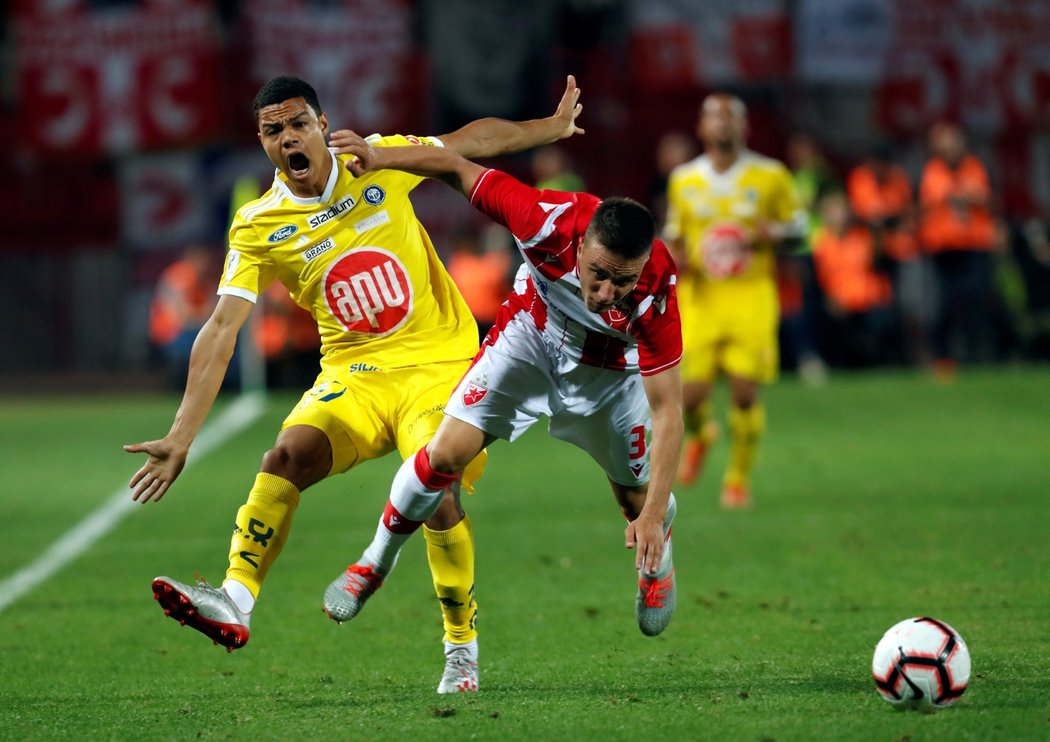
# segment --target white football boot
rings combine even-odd
[[[249,638],[250,613],[241,612],[224,590],[212,587],[203,579],[197,576],[197,586],[191,586],[161,575],[153,581],[152,588],[155,600],[160,604],[166,615],[205,634],[216,644],[222,644],[230,652],[245,645]]]
[[[356,563],[351,565],[330,584],[324,593],[323,610],[330,618],[340,623],[354,618],[360,611],[370,596],[383,585],[383,576],[373,570],[371,565]]]
[[[436,692],[442,694],[477,692],[479,683],[478,656],[477,639],[465,644],[454,644],[446,641],[445,648],[446,663],[443,675]]]

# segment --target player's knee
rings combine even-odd
[[[449,488],[444,493],[437,510],[426,522],[427,527],[433,530],[449,530],[458,524],[463,518],[465,514],[460,505],[457,497],[454,493],[453,488]]]
[[[432,445],[427,447],[426,452],[430,465],[433,470],[443,474],[456,475],[462,474],[468,463],[472,460],[473,456],[467,458],[451,448],[440,445]]]
[[[279,441],[265,453],[262,460],[261,471],[279,476],[293,483],[301,490],[323,479],[331,468],[331,453],[321,447],[303,446],[290,442]]]

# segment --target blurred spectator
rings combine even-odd
[[[991,259],[995,228],[990,206],[991,194],[987,172],[980,160],[968,151],[962,130],[956,125],[948,122],[939,122],[932,127],[929,136],[930,157],[923,170],[920,188],[920,241],[931,256],[938,289],[938,303],[933,322],[933,339],[935,358],[935,371],[940,378],[951,379],[960,356],[967,360],[990,361],[994,345],[990,317],[995,307],[992,289]]]
[[[585,191],[585,183],[582,177],[574,171],[572,162],[565,150],[555,145],[547,145],[536,150],[533,154],[531,160],[532,175],[536,187],[541,190],[545,189],[568,192]]]
[[[317,324],[310,313],[294,302],[283,284],[276,280],[263,292],[257,311],[261,311],[261,317],[251,325],[253,338],[265,362],[267,386],[273,388],[304,388],[312,385],[320,370],[320,339],[317,329]]]
[[[800,198],[808,214],[806,240],[801,250],[778,256],[777,273],[778,292],[781,304],[781,324],[780,333],[784,358],[787,363],[796,367],[802,380],[811,384],[822,384],[826,377],[825,364],[817,348],[816,329],[821,297],[814,273],[812,250],[812,236],[821,223],[817,205],[826,194],[842,189],[841,185],[826,160],[816,140],[806,133],[795,133],[790,137],[787,147],[787,162]]]
[[[863,223],[852,219],[846,196],[840,193],[832,193],[821,199],[820,210],[823,224],[813,236],[813,252],[818,280],[826,298],[829,335],[826,349],[829,361],[838,365],[857,367],[876,365],[886,360],[886,342],[892,327],[892,286],[888,277],[877,269],[878,246],[876,234]]]
[[[925,306],[924,276],[918,241],[915,235],[915,213],[913,191],[906,171],[892,161],[892,149],[888,142],[881,142],[875,146],[867,158],[850,172],[847,183],[850,207],[854,215],[866,224],[876,237],[881,250],[882,265],[887,271],[893,284],[897,325],[901,336],[900,359],[910,364],[926,364],[929,359],[925,329],[928,312]]]
[[[203,244],[192,243],[185,247],[179,258],[162,272],[158,280],[151,303],[149,335],[153,345],[159,352],[169,384],[174,388],[182,388],[185,383],[191,349],[199,331],[210,315],[217,301],[217,277],[219,273],[219,263],[212,250]]]
[[[452,239],[452,253],[448,261],[448,270],[478,324],[480,339],[485,337],[495,321],[498,309],[511,289],[513,266],[509,233],[499,225],[486,225],[479,238],[470,232],[460,232]]]
[[[1030,219],[1011,226],[1008,233],[1008,250],[1020,275],[1019,300],[1016,306],[1016,323],[1023,356],[1028,359],[1039,361],[1050,361],[1050,220]]]
[[[690,134],[680,131],[672,131],[660,136],[655,151],[655,160],[656,172],[649,186],[649,206],[656,223],[661,224],[665,221],[667,206],[667,189],[669,175],[674,168],[699,156],[695,140]]]

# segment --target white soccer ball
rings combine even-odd
[[[930,617],[914,617],[897,623],[888,630],[875,647],[872,670],[878,692],[886,700],[899,709],[916,709],[931,712],[954,704],[967,688],[971,672],[971,657],[966,644],[960,635],[948,624]]]

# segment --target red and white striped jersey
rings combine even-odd
[[[674,262],[663,242],[656,240],[636,288],[615,307],[601,314],[588,311],[582,297],[577,262],[577,249],[601,200],[591,194],[537,190],[502,172],[489,169],[478,178],[470,195],[471,204],[510,230],[524,258],[513,292],[500,310],[493,332],[498,332],[515,314],[527,313],[552,346],[575,361],[592,366],[651,375],[678,364],[682,355],[681,329],[675,289],[676,277]]]

